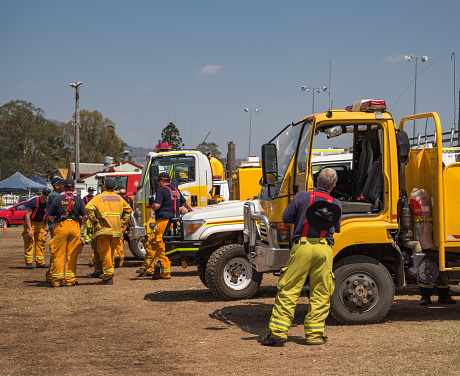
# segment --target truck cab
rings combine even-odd
[[[184,197],[192,207],[198,207],[205,206],[212,202],[211,197],[214,185],[216,186],[215,191],[222,192],[222,195],[228,197],[228,183],[220,178],[217,180],[213,180],[213,169],[209,158],[201,152],[196,150],[182,150],[157,153],[152,152],[147,155],[134,199],[134,211],[132,215],[132,220],[133,224],[132,231],[133,241],[131,243],[131,251],[140,259],[144,258],[145,254],[145,242],[151,231],[151,225],[155,222],[153,213],[151,210],[151,202],[155,195],[155,187],[151,185],[151,175],[163,172],[168,173],[177,184],[179,189]],[[214,170],[219,163],[222,169],[224,168],[216,158],[213,162]]]

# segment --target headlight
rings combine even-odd
[[[275,229],[276,231],[278,242],[287,242],[289,241],[290,229],[290,225],[285,223],[279,222],[274,222],[270,224],[271,228]]]
[[[190,235],[197,231],[205,222],[204,220],[198,220],[194,221],[183,221],[183,225],[185,230],[184,233],[184,235]]]

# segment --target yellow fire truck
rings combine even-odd
[[[297,192],[313,189],[318,172],[312,169],[312,150],[326,145],[346,147],[353,151],[352,165],[335,166],[339,179],[332,195],[341,201],[343,212],[340,233],[335,234],[334,257],[335,291],[331,299],[331,315],[340,322],[346,324],[374,323],[383,319],[391,308],[394,296],[395,286],[404,286],[407,281],[429,283],[439,280],[448,284],[457,284],[460,280],[460,222],[457,215],[460,210],[460,196],[457,189],[460,184],[460,163],[454,162],[444,167],[442,160],[442,133],[440,119],[434,112],[404,117],[398,126],[387,111],[384,100],[362,100],[344,110],[332,110],[304,118],[290,127],[289,134],[278,152],[274,143],[262,145],[263,186],[260,195],[260,212],[250,200],[244,204],[244,246],[248,259],[256,274],[278,271],[288,263],[291,228],[281,221],[282,213]],[[435,145],[430,148],[418,148],[414,141],[412,146],[404,128],[420,119],[432,122],[436,131]],[[411,210],[410,195],[414,189],[423,189],[429,196],[430,216],[415,216]],[[432,233],[420,233],[420,223],[432,228]],[[422,243],[422,236],[430,238],[432,244]]]

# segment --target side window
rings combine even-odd
[[[18,205],[16,208],[16,210],[26,210],[26,204],[20,204],[22,205]]]

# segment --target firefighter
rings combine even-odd
[[[269,333],[260,343],[266,346],[283,346],[287,339],[287,335],[293,319],[295,309],[299,296],[308,276],[309,278],[310,294],[308,311],[304,321],[305,336],[307,345],[323,345],[328,340],[324,336],[325,320],[329,313],[330,299],[334,289],[334,282],[332,270],[333,255],[331,246],[334,242],[333,234],[340,231],[341,206],[339,201],[329,195],[337,181],[337,174],[335,170],[326,167],[318,174],[317,187],[313,192],[303,191],[298,193],[285,210],[282,216],[283,223],[294,223],[294,230],[291,241],[293,245],[291,249],[287,267],[283,269],[278,285],[278,291],[269,324]]]
[[[46,203],[47,197],[50,193],[50,189],[46,188],[42,190],[40,197],[31,198],[26,205],[26,213],[23,219],[23,232],[22,234],[24,242],[25,259],[26,269],[33,269],[34,253],[34,242],[35,244],[35,260],[37,268],[46,268],[44,257],[46,238],[48,232],[48,228],[45,221],[46,215]]]
[[[122,236],[120,237],[120,241],[115,251],[114,256],[114,264],[115,268],[123,266],[124,260],[123,241],[124,243],[124,234],[127,229],[128,225],[126,227],[122,227]],[[127,202],[129,206],[133,209],[133,203],[132,199],[128,196],[126,195],[127,191],[126,190],[123,186],[120,186],[116,188],[116,190],[121,197]]]
[[[190,212],[194,211],[190,204],[188,203],[180,192],[176,185],[172,184],[168,173],[162,172],[155,178],[158,182],[159,188],[156,193],[155,199],[152,205],[152,209],[155,213],[156,226],[152,231],[146,245],[146,252],[145,261],[140,269],[138,270],[139,276],[151,276],[154,280],[171,278],[170,269],[170,262],[168,258],[165,254],[165,247],[162,237],[170,218],[178,216],[182,205]]]
[[[450,286],[442,284],[442,282],[438,281],[434,284],[419,284],[420,288],[421,299],[418,304],[424,306],[432,304],[431,297],[435,288],[437,289],[438,297],[438,304],[455,304],[458,302],[450,296]]]
[[[90,221],[86,221],[83,227],[85,244],[87,244],[91,242],[92,238],[92,230],[91,223]],[[83,199],[85,206],[89,203],[94,196],[94,188],[90,187],[88,189],[88,195],[86,195]]]
[[[86,213],[93,226],[93,235],[96,239],[97,245],[97,250],[95,253],[95,272],[88,276],[99,277],[99,272],[102,268],[103,277],[99,284],[112,285],[114,273],[113,258],[114,252],[119,242],[121,235],[121,228],[126,227],[132,210],[126,202],[118,195],[113,192],[115,185],[115,180],[108,178],[103,183],[105,191],[93,198],[85,207]]]
[[[55,197],[59,196],[64,190],[64,179],[59,178],[55,177],[51,180],[51,184],[53,187],[53,191],[51,191],[47,198],[46,205],[47,211]],[[46,282],[51,284],[51,270],[53,262],[53,254],[52,247],[53,243],[52,241],[54,230],[54,225],[47,217],[47,223],[49,231],[50,236],[50,240],[48,244],[50,252],[50,259],[49,268],[46,273]]]
[[[56,197],[49,208],[48,215],[49,220],[54,223],[54,227],[52,243],[53,259],[53,265],[51,269],[51,283],[52,287],[60,287],[62,282],[66,286],[74,286],[78,284],[76,280],[76,270],[78,254],[82,251],[83,242],[80,236],[80,229],[87,219],[84,208],[84,201],[78,196],[74,195],[75,183],[72,179],[66,179],[64,185],[64,189],[65,193]]]

